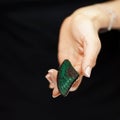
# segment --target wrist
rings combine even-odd
[[[105,28],[109,31],[113,28],[115,23],[117,19],[117,15],[116,15],[114,10],[113,12],[113,9],[107,6],[107,7],[100,4],[96,4],[97,9],[101,12],[101,14],[102,18],[99,17],[99,22],[101,23],[100,28]]]
[[[104,21],[107,21],[107,19],[105,15],[104,17],[100,10],[95,6],[97,5],[92,5],[90,6],[83,7],[79,9],[74,12],[74,15],[77,16],[81,15],[82,16],[86,16],[86,18],[90,20],[94,26],[97,31],[100,31],[98,30],[104,27],[106,27],[104,22],[101,20],[104,19]]]
[[[77,15],[83,15],[87,17],[87,18],[91,20],[97,31],[99,31],[101,29],[111,30],[113,25],[116,20],[116,16],[117,17],[115,13],[111,8],[107,7],[107,8],[103,6],[100,4],[95,4],[90,6],[89,6],[78,9],[75,13]]]

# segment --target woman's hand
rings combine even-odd
[[[69,59],[72,64],[77,71],[79,72],[80,76],[78,80],[74,83],[70,90],[71,91],[75,91],[79,86],[81,82],[83,76],[90,77],[91,72],[93,67],[96,65],[96,61],[101,48],[101,43],[98,34],[99,29],[104,28],[111,30],[112,28],[116,29],[120,29],[120,16],[119,12],[120,10],[119,3],[120,5],[120,0],[115,0],[107,2],[106,2],[99,4],[92,5],[77,9],[76,11],[64,20],[62,25],[61,26],[59,38],[58,49],[58,59],[60,66],[64,59]],[[50,69],[46,77],[50,84],[50,88],[54,89],[53,90],[52,97],[56,97],[60,95],[57,85],[57,75],[58,71],[54,69]]]
[[[95,66],[97,58],[101,48],[101,44],[98,35],[98,29],[99,29],[96,21],[94,17],[93,18],[89,17],[90,16],[84,13],[86,12],[80,12],[83,10],[76,10],[72,15],[66,18],[61,26],[59,38],[58,49],[58,58],[60,66],[61,64],[64,60],[65,59],[69,59],[74,67],[78,72],[80,75],[79,79],[73,84],[70,90],[71,91],[75,91],[79,86],[81,82],[83,76],[90,77],[91,71],[94,66]],[[58,71],[54,69],[50,69],[52,70],[49,70],[47,75],[46,76],[46,77],[49,82],[50,83],[49,88],[53,89],[53,91],[52,95],[54,98],[60,95],[57,85],[57,75]]]

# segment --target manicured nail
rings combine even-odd
[[[44,76],[46,77],[44,78],[49,79],[50,77],[50,75],[48,74]]]
[[[85,76],[89,78],[91,74],[91,69],[92,71],[91,67],[88,66],[85,70]]]
[[[51,77],[48,73],[45,77],[50,83],[53,83],[53,80],[52,82]]]
[[[50,73],[53,73],[53,70],[51,69],[47,71]]]

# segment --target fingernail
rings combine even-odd
[[[88,66],[85,70],[85,76],[89,78],[91,74],[91,69],[92,71],[91,67]]]
[[[53,70],[51,69],[47,71],[50,73],[53,73]]]
[[[44,76],[46,77],[44,78],[49,79],[50,77],[50,75],[48,74]]]
[[[50,75],[48,74],[44,77],[51,83],[53,83],[53,81],[51,79]]]

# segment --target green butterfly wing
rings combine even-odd
[[[72,85],[76,80],[79,76],[78,72],[74,69],[72,65],[68,59],[65,59],[59,68],[58,73],[57,79],[57,83],[59,91],[61,94],[61,95],[66,96],[67,96],[68,93],[70,88]]]

